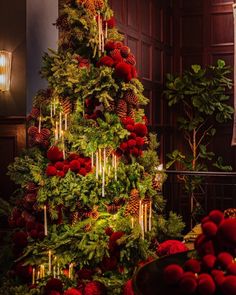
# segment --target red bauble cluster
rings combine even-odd
[[[31,147],[36,146],[42,146],[40,147],[47,148],[49,145],[49,139],[51,134],[50,130],[46,128],[42,128],[40,131],[39,128],[35,126],[30,126],[27,131],[29,138],[29,144]]]
[[[223,213],[217,210],[215,210],[202,220],[202,234],[197,237],[195,244],[195,248],[199,255],[199,259],[190,258],[182,266],[175,264],[168,265],[164,270],[164,277],[168,285],[175,285],[180,292],[180,294],[192,294],[207,295],[219,294],[228,295],[236,295],[236,263],[234,259],[236,246],[236,218],[225,219]]]
[[[84,176],[88,173],[91,172],[92,167],[91,164],[91,158],[82,156],[82,155],[77,154],[73,153],[69,155],[68,159],[64,160],[63,159],[63,154],[59,149],[58,147],[54,146],[53,146],[48,150],[47,154],[47,158],[52,162],[47,165],[46,171],[46,175],[49,176],[53,176],[64,177],[68,171],[69,170],[70,170],[77,174]]]
[[[81,68],[87,68],[85,69],[89,68],[90,65],[89,60],[84,58],[79,55],[77,55],[76,59],[78,62],[78,67]]]
[[[107,53],[107,55],[103,56],[98,62],[97,66],[104,66],[113,67],[115,70],[115,76],[127,82],[128,82],[132,79],[137,77],[137,72],[135,67],[136,63],[136,61],[134,55],[130,53],[130,48],[124,45],[122,42],[118,41],[108,41],[105,45],[105,49]]]
[[[168,255],[172,255],[178,253],[184,252],[189,250],[185,245],[185,244],[180,241],[176,240],[168,240],[158,245],[158,246],[156,251],[158,256],[160,257]]]
[[[123,124],[125,129],[127,129],[130,133],[130,134],[127,140],[123,141],[120,145],[118,151],[119,154],[123,154],[127,156],[131,155],[135,157],[141,156],[143,152],[143,147],[145,143],[144,137],[145,138],[148,132],[147,126],[145,124],[139,123],[135,123],[133,119],[129,117],[127,117],[121,120]]]

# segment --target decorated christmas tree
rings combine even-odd
[[[39,91],[35,97],[32,110],[28,117],[28,148],[9,168],[9,175],[19,187],[11,201],[13,205],[9,218],[11,229],[10,240],[13,246],[2,248],[2,256],[5,260],[1,265],[10,268],[1,282],[0,294],[82,294],[86,295],[119,294],[132,294],[131,285],[126,283],[132,276],[136,268],[146,260],[155,258],[157,244],[166,239],[180,237],[183,224],[180,217],[171,212],[165,220],[163,213],[165,202],[161,193],[162,185],[166,175],[158,168],[160,164],[157,154],[158,143],[155,134],[148,134],[147,121],[143,107],[149,100],[143,96],[143,86],[137,77],[135,57],[127,46],[122,42],[123,38],[116,29],[113,13],[106,0],[67,0],[56,23],[60,31],[59,49],[45,54],[41,74],[48,82],[48,88]],[[11,257],[7,251],[13,252]]]

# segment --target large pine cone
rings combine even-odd
[[[106,108],[107,111],[109,112],[113,112],[115,109],[115,104],[114,100],[109,102],[109,106],[107,107]]]
[[[139,102],[138,103],[138,98],[136,94],[131,90],[127,90],[124,95],[123,99],[129,104],[136,106],[137,106]]]
[[[127,104],[125,100],[121,99],[119,99],[117,105],[116,111],[117,115],[121,118],[125,118],[127,115]]]
[[[117,213],[121,206],[114,204],[108,204],[110,205],[106,205],[107,211],[108,213],[112,214],[116,214]]]
[[[69,98],[64,98],[66,99],[60,99],[60,103],[63,109],[63,111],[65,114],[69,114],[71,113],[73,109],[73,105],[70,100]]]
[[[126,217],[128,215],[133,215],[138,216],[139,212],[139,204],[140,200],[139,195],[139,191],[136,189],[132,189],[130,194],[130,198],[126,207],[125,213]]]
[[[133,107],[129,106],[128,111],[128,117],[133,118],[131,119],[135,119],[135,109]]]

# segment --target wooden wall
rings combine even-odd
[[[164,78],[167,72],[172,72],[173,66],[173,44],[172,40],[173,34],[172,29],[173,19],[171,1],[169,0],[161,1],[163,0],[110,0],[111,6],[115,12],[115,16],[119,30],[125,37],[125,43],[129,46],[136,57],[138,73],[145,88],[145,95],[150,99],[150,103],[146,109],[150,127],[158,133],[158,138],[161,143],[160,150],[160,157],[164,160],[164,154],[166,149],[170,149],[170,144],[171,138],[166,136],[165,133],[168,133],[171,119],[169,115],[169,111],[161,96]]]
[[[226,64],[233,68],[234,64],[234,30],[232,6],[233,0],[180,0],[175,2],[174,11],[175,18],[174,35],[174,42],[175,46],[174,55],[174,72],[179,73],[188,68],[193,64],[199,64],[203,66],[215,63],[219,59],[225,60]],[[215,153],[223,156],[226,161],[236,170],[236,148],[231,146],[231,141],[233,126],[232,121],[225,124],[221,124],[218,128],[217,134],[211,146]],[[233,107],[233,88],[230,94],[230,103]],[[233,72],[231,77],[233,79]]]

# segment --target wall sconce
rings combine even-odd
[[[10,87],[11,69],[11,67],[12,53],[4,50],[0,50],[0,91],[9,91]]]

